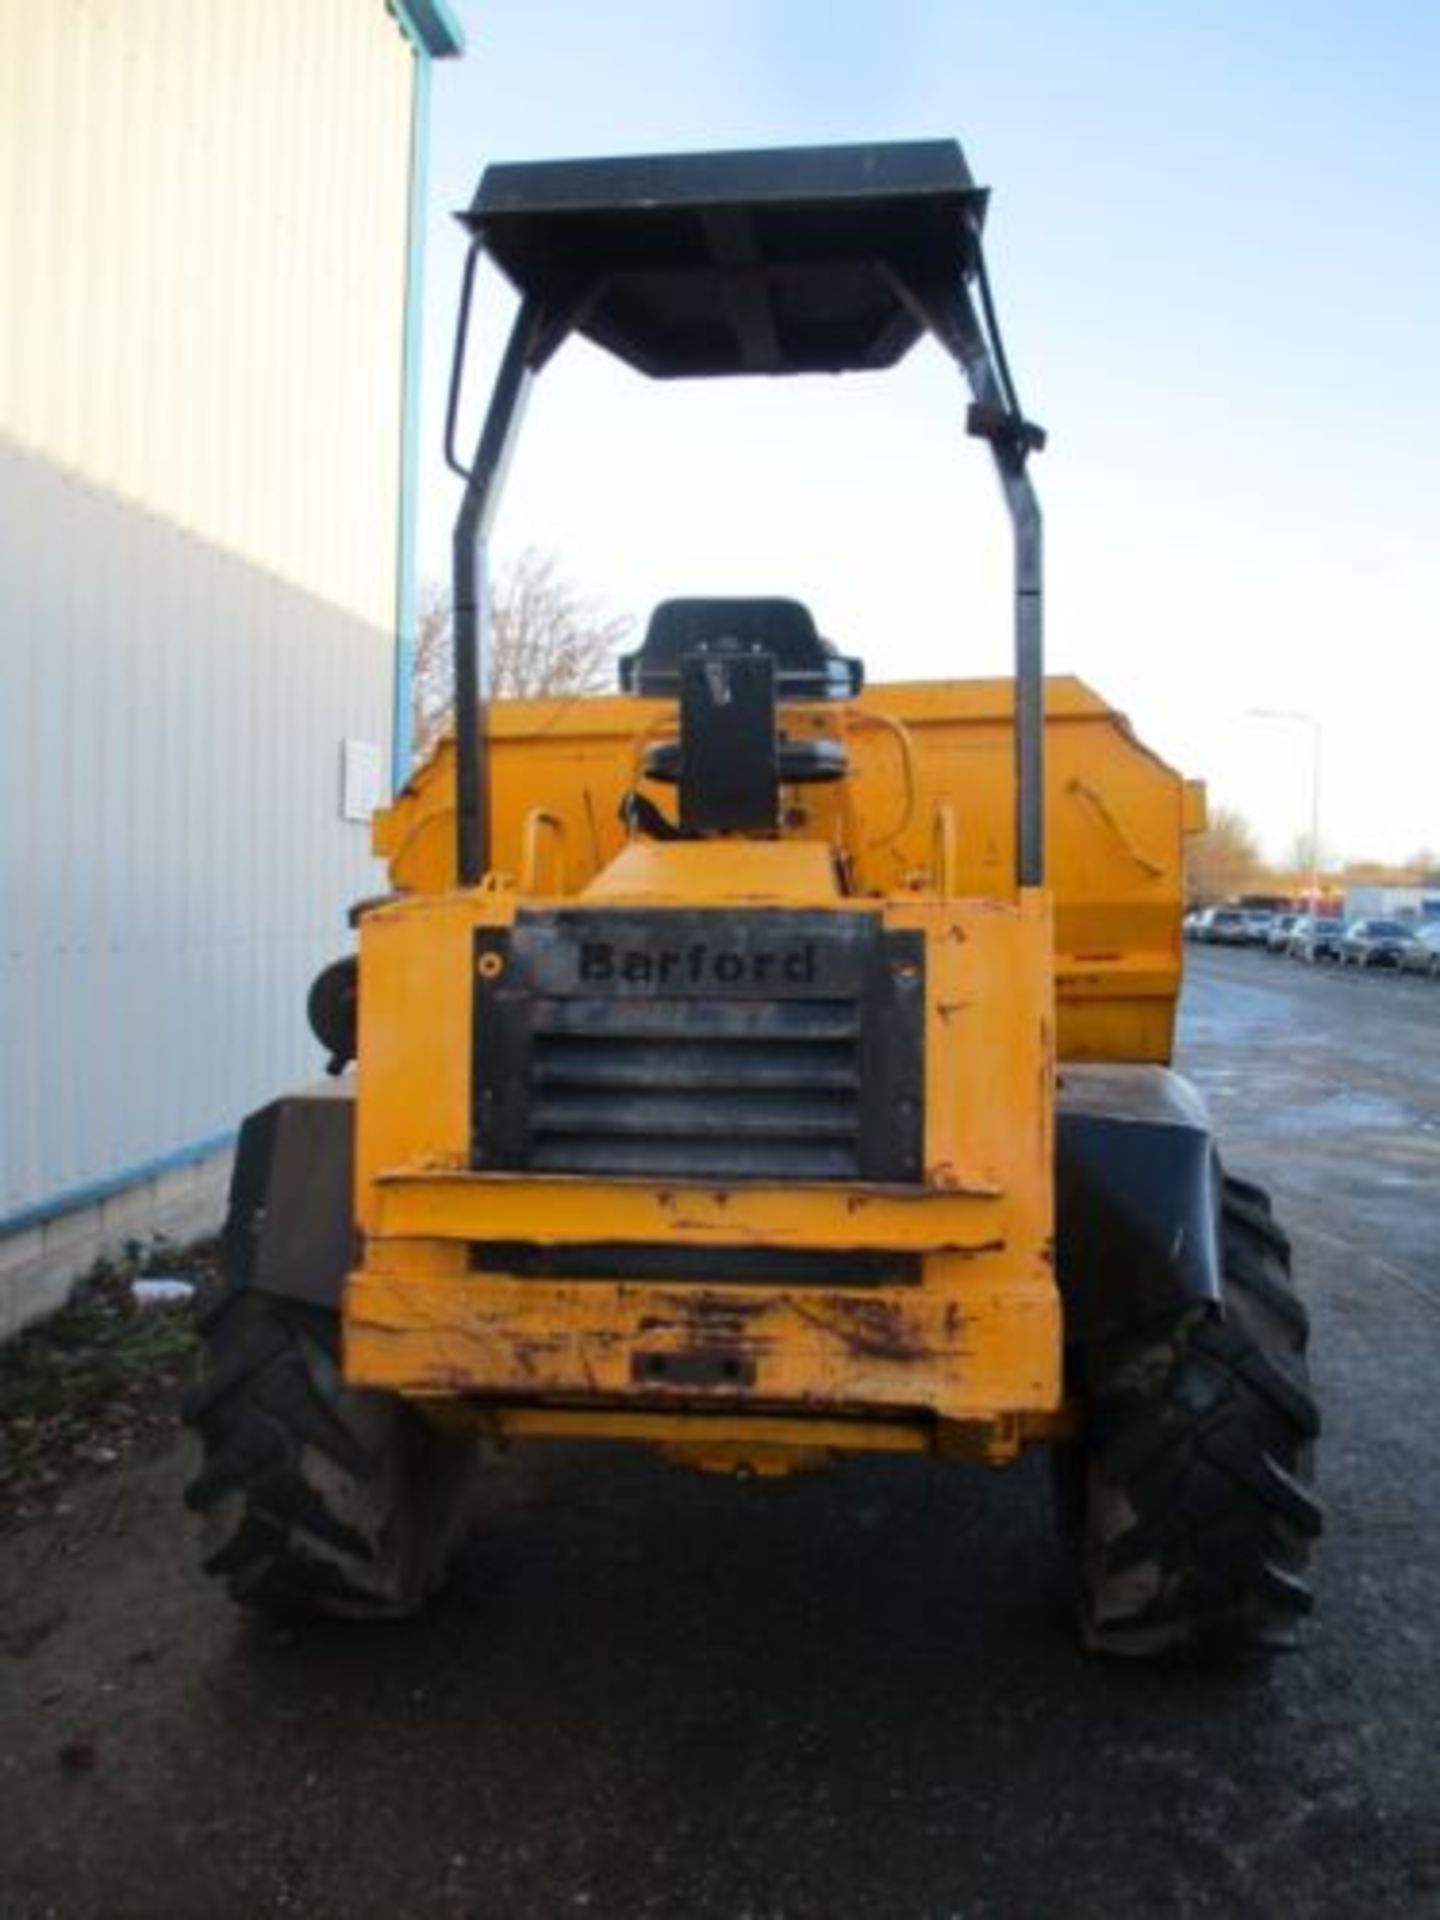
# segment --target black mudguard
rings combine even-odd
[[[1221,1173],[1207,1111],[1198,1091],[1179,1075],[1157,1066],[1065,1066],[1058,1088],[1056,1138],[1057,1276],[1063,1302],[1067,1343],[1079,1343],[1176,1313],[1189,1304],[1218,1304],[1222,1298],[1219,1223]]]
[[[357,1262],[357,1237],[354,1221],[354,1084],[349,1077],[279,1099],[249,1115],[242,1126],[232,1175],[229,1208],[222,1239],[222,1258],[226,1279],[282,1298],[328,1309],[339,1309],[346,1275]]]

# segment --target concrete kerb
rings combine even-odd
[[[122,1258],[131,1242],[146,1243],[162,1236],[181,1242],[200,1238],[217,1230],[223,1218],[233,1152],[227,1148],[189,1166],[164,1170],[104,1199],[82,1205],[55,1218],[0,1236],[0,1341],[64,1307],[76,1285],[101,1258]]]

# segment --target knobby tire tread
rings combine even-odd
[[[329,1614],[355,1618],[392,1618],[415,1611],[442,1580],[463,1512],[470,1446],[435,1431],[398,1398],[348,1388],[338,1367],[338,1315],[232,1284],[208,1303],[200,1324],[206,1365],[182,1412],[199,1439],[203,1461],[185,1496],[204,1524],[203,1564],[240,1605],[275,1614]]]
[[[1084,1358],[1088,1413],[1075,1540],[1081,1636],[1093,1652],[1132,1657],[1251,1658],[1291,1647],[1312,1600],[1306,1574],[1311,1544],[1322,1528],[1322,1511],[1313,1491],[1313,1447],[1320,1423],[1305,1364],[1309,1319],[1290,1282],[1289,1244],[1260,1188],[1226,1178],[1220,1208],[1224,1291],[1221,1312],[1194,1307],[1163,1323],[1097,1342]]]

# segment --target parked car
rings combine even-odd
[[[1198,938],[1198,926],[1204,915],[1205,910],[1200,908],[1192,908],[1183,915],[1181,929],[1183,938],[1188,941],[1192,941]]]
[[[1239,908],[1211,907],[1202,912],[1193,937],[1204,943],[1242,946],[1248,944],[1249,935],[1245,912]]]
[[[1266,942],[1270,928],[1276,915],[1272,909],[1243,909],[1248,944],[1263,946]]]
[[[1326,959],[1340,961],[1340,944],[1345,931],[1345,922],[1338,917],[1305,915],[1298,920],[1292,932],[1288,950],[1290,956],[1311,963]]]
[[[1342,965],[1356,965],[1364,968],[1379,966],[1398,968],[1402,964],[1404,952],[1416,940],[1414,927],[1394,919],[1364,918],[1353,921],[1346,929],[1340,943],[1340,958]]]
[[[1301,917],[1298,913],[1288,912],[1274,915],[1265,940],[1265,946],[1270,953],[1284,953],[1288,951],[1291,936]]]
[[[1433,922],[1417,928],[1414,940],[1408,944],[1402,955],[1400,963],[1402,969],[1427,975],[1430,979],[1440,979],[1440,922]]]

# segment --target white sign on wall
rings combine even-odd
[[[341,807],[343,819],[367,824],[382,800],[381,775],[382,762],[380,749],[375,743],[354,739],[345,739],[342,743],[342,783]]]

